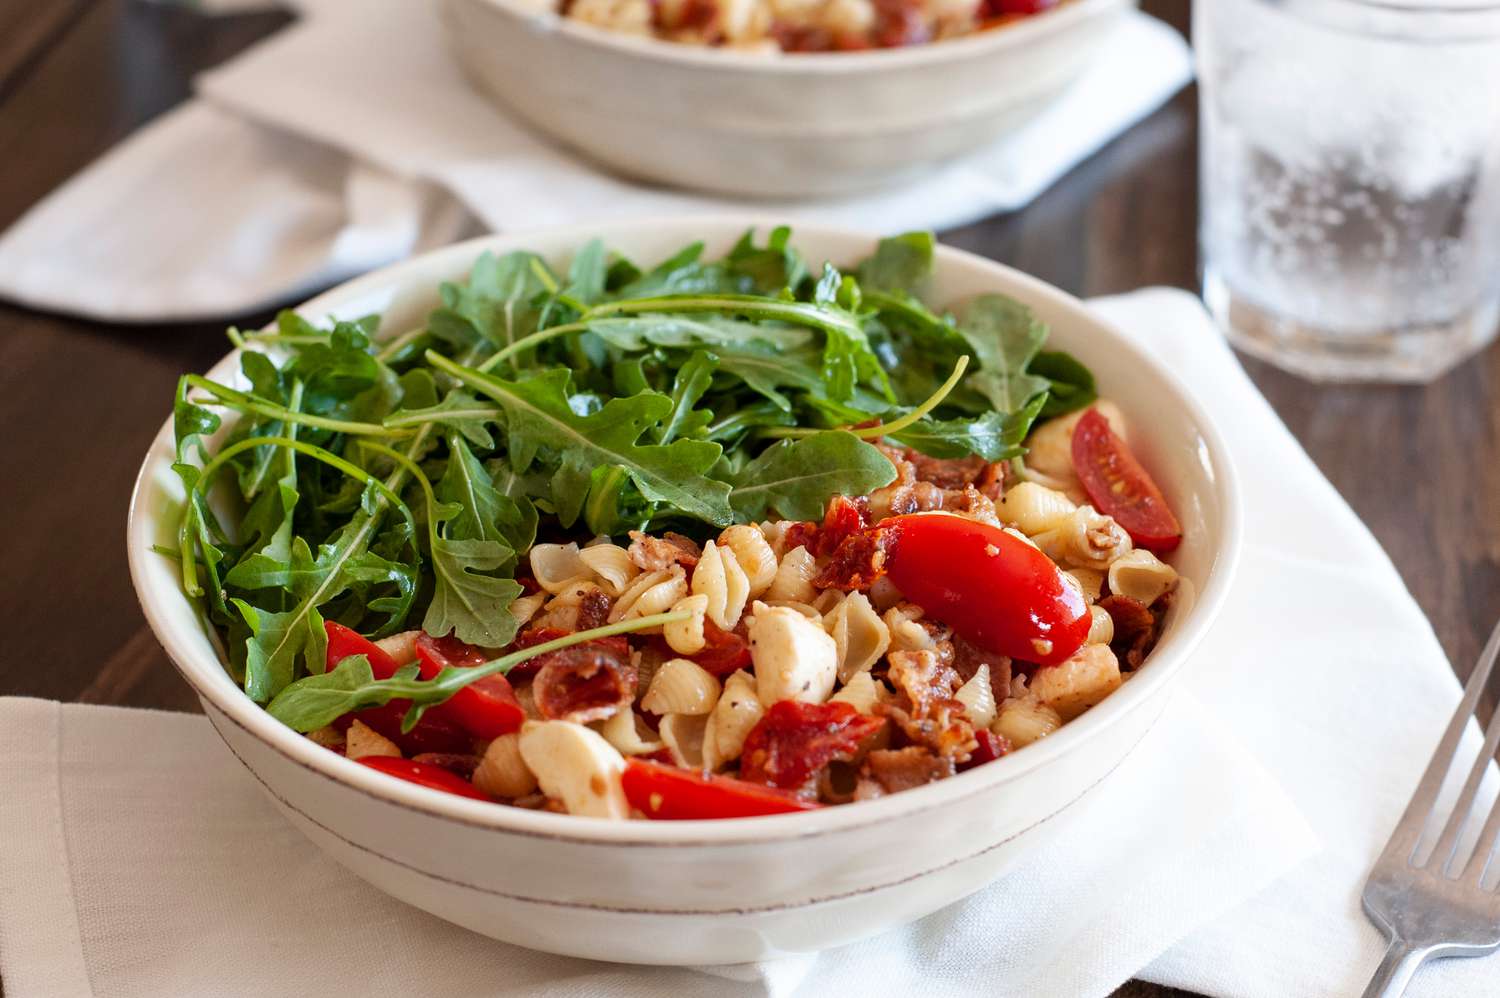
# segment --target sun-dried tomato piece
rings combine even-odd
[[[1006,739],[986,729],[976,729],[975,734],[977,746],[967,761],[958,765],[957,770],[961,772],[1002,757],[1010,751],[1010,746]]]
[[[803,547],[813,553],[818,542],[819,525],[810,521],[798,521],[790,524],[782,536],[783,549],[788,552],[798,547]]]
[[[816,704],[785,700],[774,703],[745,739],[741,765],[741,779],[797,791],[809,791],[813,782],[822,769],[834,761],[852,762],[868,749],[885,727],[885,720],[862,715],[850,704],[839,702]]]
[[[1136,599],[1120,595],[1109,595],[1098,600],[1097,605],[1110,614],[1114,627],[1114,635],[1111,641],[1111,647],[1124,667],[1131,670],[1138,668],[1155,643],[1158,629],[1158,619],[1149,608]]]
[[[889,751],[884,749],[870,752],[860,770],[855,795],[855,800],[867,800],[906,790],[952,776],[956,770],[952,759],[935,755],[925,747],[914,745]]]
[[[830,499],[825,514],[824,521],[817,534],[814,547],[809,549],[814,555],[823,556],[831,554],[849,537],[859,533],[870,525],[868,500],[863,497],[853,499],[839,494]]]
[[[897,541],[897,531],[892,528],[877,526],[848,535],[833,552],[830,561],[813,581],[813,585],[820,589],[834,588],[846,591],[865,590],[886,574],[888,558]]]
[[[705,617],[704,624],[705,647],[700,651],[686,656],[712,675],[722,678],[741,668],[749,669],[752,660],[748,641],[739,633],[724,630]]]
[[[513,651],[531,647],[567,636],[575,632],[551,626],[536,626],[520,633],[509,650]],[[534,674],[547,665],[553,656],[562,653],[549,652],[521,662],[508,671],[507,676],[512,679]],[[617,635],[604,638],[599,638],[576,647],[600,646],[622,658],[629,659],[629,643],[625,636]]]
[[[481,760],[480,756],[462,753],[445,753],[431,752],[414,755],[411,760],[439,767],[467,779],[471,778]]]
[[[635,696],[638,675],[629,658],[628,645],[621,650],[606,638],[546,653],[546,665],[537,671],[532,684],[532,691],[538,712],[545,718],[585,723],[610,717],[620,709],[629,707]]]

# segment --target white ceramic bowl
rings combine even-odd
[[[536,128],[619,173],[652,182],[744,196],[810,197],[886,186],[931,165],[982,147],[1038,112],[1077,76],[1110,35],[1134,0],[1076,0],[1006,27],[962,38],[907,48],[844,53],[756,54],[630,37],[542,12],[522,0],[442,0],[443,19],[459,62],[479,88]]]
[[[171,425],[165,425],[142,466],[129,513],[128,546],[133,581],[148,621],[223,739],[293,824],[347,868],[394,896],[480,933],[542,950],[614,961],[671,964],[734,962],[834,946],[925,915],[982,887],[1046,837],[1071,806],[1115,769],[1152,727],[1168,700],[1167,692],[1224,600],[1240,547],[1240,507],[1229,456],[1207,416],[1164,366],[1085,310],[1077,300],[1025,275],[959,250],[939,249],[932,300],[943,304],[983,292],[1005,292],[1029,305],[1052,327],[1051,345],[1071,351],[1094,370],[1103,393],[1118,402],[1133,427],[1134,445],[1182,519],[1186,536],[1174,558],[1187,596],[1170,613],[1161,641],[1143,668],[1109,699],[1039,743],[956,777],[882,799],[802,814],[711,822],[618,822],[522,810],[463,799],[393,779],[319,747],[276,722],[245,696],[223,669],[197,611],[180,589],[175,563],[151,551],[152,543],[172,543],[181,488],[171,470]],[[386,331],[410,328],[435,304],[438,282],[460,278],[480,251],[531,248],[558,262],[595,234],[638,262],[654,262],[696,238],[722,254],[751,222],[743,219],[673,219],[505,235],[459,244],[362,277],[312,300],[299,311],[312,319],[384,313]],[[873,236],[806,226],[793,239],[811,260],[856,261],[872,250]],[[232,353],[209,372],[214,378],[237,381],[238,357]]]

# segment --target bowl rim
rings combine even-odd
[[[441,820],[500,833],[590,845],[633,846],[732,846],[819,837],[896,819],[988,792],[1077,749],[1128,711],[1143,706],[1175,678],[1223,607],[1240,559],[1243,536],[1242,498],[1235,466],[1216,423],[1172,370],[1068,293],[1006,265],[939,242],[934,253],[934,271],[946,266],[978,267],[1003,293],[1021,289],[1106,338],[1127,367],[1144,366],[1167,385],[1207,448],[1209,463],[1204,490],[1216,494],[1222,517],[1206,581],[1164,648],[1159,648],[1129,682],[1051,736],[1019,752],[950,778],[870,801],[786,815],[672,822],[624,821],[540,812],[467,799],[389,777],[321,747],[276,721],[234,683],[215,656],[205,661],[188,650],[180,630],[167,620],[157,600],[187,600],[176,574],[166,570],[165,583],[151,579],[164,571],[150,547],[157,534],[154,516],[164,511],[147,509],[154,479],[171,463],[172,419],[168,416],[144,457],[131,496],[125,530],[132,583],[148,623],[178,672],[199,696],[234,725],[299,767],[370,797]],[[458,275],[483,251],[522,248],[540,237],[555,245],[578,246],[595,237],[610,242],[636,230],[681,232],[687,239],[732,237],[751,227],[765,232],[782,222],[762,215],[732,214],[711,216],[679,215],[517,230],[463,241],[383,267],[331,288],[295,309],[316,320],[343,304],[385,289],[429,291],[437,282],[430,272]],[[834,241],[874,244],[878,234],[842,227],[796,223],[792,232]],[[234,370],[240,351],[234,348],[209,371]]]
[[[656,38],[627,35],[567,18],[552,11],[541,12],[528,8],[521,0],[446,0],[450,3],[467,2],[518,20],[522,27],[540,35],[560,34],[584,45],[610,50],[621,55],[713,70],[758,75],[832,75],[864,71],[888,71],[946,63],[965,57],[980,58],[1014,48],[1032,45],[1045,35],[1062,31],[1099,14],[1134,7],[1136,0],[1070,0],[1048,10],[1004,26],[951,39],[908,46],[850,52],[760,53],[718,47],[690,45]]]

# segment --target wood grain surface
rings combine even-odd
[[[0,693],[184,710],[197,708],[143,623],[127,577],[123,534],[126,503],[137,463],[168,411],[174,382],[182,371],[205,369],[227,349],[222,326],[263,322],[266,316],[230,316],[211,326],[127,327],[84,322],[0,304],[0,426],[4,427],[6,466],[0,544],[12,569],[0,579],[0,601],[12,623],[0,665]],[[1500,349],[1492,348],[1444,379],[1427,387],[1318,387],[1247,360],[1248,371],[1311,455],[1389,551],[1461,674],[1500,610],[1500,384]],[[139,0],[0,0],[0,228],[7,226],[44,195],[139,126],[188,97],[192,77],[290,21],[284,13],[210,17]],[[1081,296],[1113,293],[1155,283],[1196,289],[1197,142],[1195,89],[1191,88],[1071,173],[1027,209],[943,234],[946,241],[1018,267]],[[1188,0],[1147,0],[1143,7],[1184,30]],[[1159,998],[1175,992],[1132,981],[1118,995]],[[1248,467],[1242,473],[1275,475],[1277,469]]]

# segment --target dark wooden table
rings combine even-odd
[[[0,305],[0,426],[4,426],[4,506],[0,545],[10,569],[0,577],[0,604],[12,622],[0,666],[0,693],[195,711],[195,700],[170,666],[141,618],[127,575],[123,534],[126,501],[137,464],[165,415],[178,373],[205,369],[227,349],[220,325],[130,328],[81,321]],[[1495,348],[1428,387],[1318,387],[1249,361],[1250,374],[1313,457],[1389,551],[1461,673],[1500,611],[1500,361],[1500,348]],[[138,0],[0,0],[0,229],[139,125],[189,96],[191,77],[289,22],[278,12],[211,19]],[[945,240],[1023,269],[1079,295],[1113,293],[1155,283],[1196,289],[1196,92],[1191,88],[1073,172],[1025,210],[946,233]],[[1189,0],[1145,0],[1143,6],[1185,31]],[[1133,982],[1120,995],[1168,995],[1168,990]],[[243,326],[265,316],[225,316]]]

